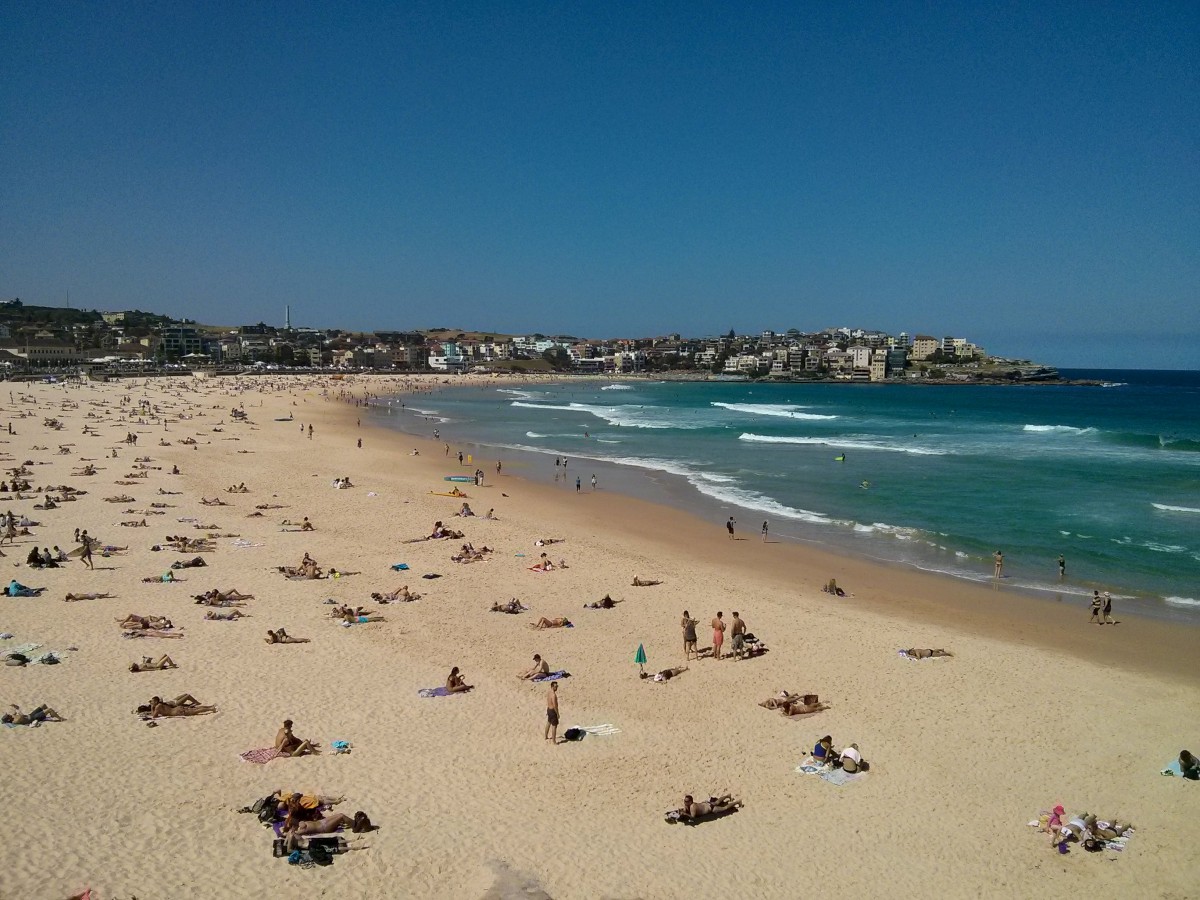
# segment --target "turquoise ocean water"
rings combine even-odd
[[[1200,623],[1200,372],[1065,371],[1065,377],[1102,379],[1105,387],[1033,386],[1026,387],[652,382],[613,380],[457,389],[404,401],[383,399],[374,413],[398,429],[431,437],[434,428],[456,449],[469,441],[483,459],[503,458],[511,473],[548,481],[558,473],[555,456],[569,459],[569,475],[557,483],[572,491],[578,475],[587,491],[594,471],[602,488],[642,495],[712,517],[716,529],[732,514],[743,530],[756,534],[765,518],[774,537],[798,540],[980,582],[991,581],[993,550],[1005,552],[1005,584],[1053,599],[1083,602],[1095,587],[1112,591],[1119,611]],[[1060,582],[1056,562],[1059,552],[1067,559],[1067,578]]]

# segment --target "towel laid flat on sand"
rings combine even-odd
[[[259,764],[264,764],[283,755],[280,751],[273,747],[264,748],[249,750],[239,754],[240,758],[247,762]]]
[[[848,773],[839,768],[835,768],[829,763],[822,763],[810,755],[801,764],[796,767],[795,771],[802,774],[816,774],[823,780],[836,786],[841,786],[865,777],[868,773],[864,772]]]
[[[544,682],[557,681],[565,678],[570,677],[570,673],[564,670],[560,670],[551,673],[534,676],[531,680],[535,682]]]
[[[1189,780],[1200,780],[1193,777],[1183,776],[1182,768],[1177,757],[1169,763],[1161,770],[1160,774],[1166,776],[1186,777]]]
[[[418,690],[418,695],[423,698],[429,698],[450,696],[451,692],[444,686],[440,686],[435,688],[426,688]]]
[[[28,657],[34,651],[43,646],[35,642],[18,645],[4,648],[0,654],[0,658],[5,658],[13,654],[20,654]]]
[[[904,659],[912,661],[924,661],[932,659],[948,659],[952,657],[946,656],[918,657],[909,655],[905,649],[899,649],[898,654]]]
[[[403,571],[409,569],[409,564],[405,563],[392,564],[391,569],[397,571]]]
[[[594,726],[573,726],[589,734],[605,736],[620,733],[621,729],[611,724],[602,724]]]

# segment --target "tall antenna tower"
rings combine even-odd
[[[291,329],[290,308],[290,304],[285,306],[285,330],[290,331]]]

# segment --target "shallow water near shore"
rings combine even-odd
[[[587,490],[595,472],[600,486],[675,505],[722,523],[733,514],[740,530],[757,535],[765,518],[772,538],[788,538],[977,582],[993,579],[992,552],[1004,551],[1004,586],[1068,602],[1086,603],[1093,589],[1112,590],[1119,612],[1200,623],[1200,395],[1200,372],[1076,371],[1064,376],[1100,380],[1105,386],[947,386],[658,382],[638,378],[462,388],[412,400],[385,398],[374,405],[376,415],[391,427],[429,437],[435,428],[453,448],[481,446],[480,458],[502,458],[515,475]],[[1067,576],[1060,581],[1056,559],[1065,555]]]

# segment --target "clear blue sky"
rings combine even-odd
[[[281,320],[289,302],[295,324],[372,329],[446,326],[604,336],[855,326],[966,336],[1001,354],[1029,355],[1061,365],[1200,368],[1200,5],[1190,3],[481,3],[18,3],[0,2],[0,298],[105,309],[140,307],[222,324]]]

